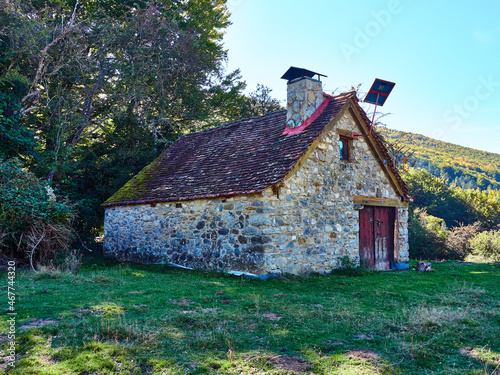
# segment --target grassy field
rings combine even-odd
[[[411,270],[407,272],[364,273],[356,276],[346,272],[327,276],[287,277],[265,281],[251,280],[211,273],[195,272],[165,267],[123,264],[87,265],[78,275],[20,272],[16,274],[17,358],[14,368],[6,371],[11,374],[263,374],[498,374],[500,370],[500,266],[492,264],[444,262],[433,264],[434,272],[422,274]],[[7,273],[0,273],[0,288],[3,292],[0,332],[7,332]],[[7,336],[1,335],[1,349],[6,349]],[[1,372],[7,365],[0,360]]]

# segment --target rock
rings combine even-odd
[[[250,224],[254,226],[262,226],[264,225],[269,226],[271,225],[271,221],[269,217],[267,215],[263,215],[261,213],[260,215],[256,215],[251,217],[250,220]]]
[[[218,233],[221,235],[227,235],[229,232],[230,231],[226,228],[222,228],[218,230]]]
[[[431,263],[427,262],[418,262],[417,265],[417,272],[428,272],[432,271],[431,267]]]

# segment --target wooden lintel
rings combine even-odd
[[[408,207],[408,202],[404,202],[399,199],[395,198],[383,198],[371,197],[357,196],[353,196],[353,203],[356,204],[367,205],[372,206],[395,207]]]
[[[337,128],[336,131],[337,134],[340,135],[352,138],[352,129],[351,131],[346,129],[341,129]]]

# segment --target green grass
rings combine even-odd
[[[189,271],[157,266],[114,264],[84,267],[78,275],[22,272],[16,275],[16,294],[18,359],[10,374],[239,374],[282,374],[286,373],[345,374],[496,374],[500,369],[500,266],[493,264],[445,262],[433,264],[434,272],[422,274],[414,272],[363,273],[359,276],[338,273],[327,276],[287,277],[265,281],[243,279],[219,274]],[[4,307],[0,317],[0,332],[7,330],[7,311]],[[7,274],[1,273],[0,288],[6,296]],[[4,334],[0,339],[2,350],[7,345]]]

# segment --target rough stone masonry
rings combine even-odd
[[[282,274],[326,273],[339,266],[341,258],[345,256],[359,263],[359,210],[363,207],[353,201],[353,196],[395,199],[399,198],[363,137],[352,140],[349,161],[339,159],[339,134],[349,132],[356,126],[350,114],[346,111],[327,133],[322,135],[317,146],[305,161],[279,186],[270,187],[261,193],[214,199],[108,207],[105,214],[104,241],[105,252],[122,260],[155,263],[171,263],[187,267],[195,268],[245,272],[257,275]],[[398,262],[408,262],[408,252],[407,207],[403,204],[397,208],[395,228],[394,260]]]
[[[296,128],[302,125],[305,120],[311,116],[324,100],[322,85],[320,81],[308,78],[304,78],[288,83],[287,88],[287,116],[286,123],[289,128]]]

